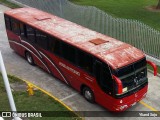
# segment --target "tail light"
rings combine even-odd
[[[117,77],[113,75],[112,76],[116,83],[118,88],[118,94],[122,94],[123,85],[122,84],[121,80]]]

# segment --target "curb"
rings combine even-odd
[[[27,84],[31,84],[31,85],[39,90],[52,98],[56,101],[60,103],[62,105],[67,109],[72,112],[80,118],[82,118],[82,120],[85,120],[85,118],[80,116],[80,115],[73,111],[72,108],[71,108],[61,101],[61,100],[54,96],[50,93],[43,89],[30,82],[27,80],[21,78],[21,77],[10,74],[7,75],[20,79],[18,80],[22,80],[23,81]]]

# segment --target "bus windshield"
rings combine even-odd
[[[123,88],[123,92],[126,92],[131,90],[147,82],[147,68],[146,63],[147,65],[146,58],[144,58],[140,60],[129,65],[122,68],[117,69],[115,72],[116,76],[122,81]]]

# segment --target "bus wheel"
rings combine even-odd
[[[34,61],[32,56],[31,53],[27,52],[26,53],[25,55],[27,60],[29,64],[34,65]]]
[[[83,90],[83,95],[86,100],[92,103],[94,103],[95,102],[94,95],[91,89],[87,87],[86,86]]]

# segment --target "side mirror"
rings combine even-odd
[[[157,68],[156,64],[152,62],[147,60],[147,65],[148,63],[151,67],[152,65],[152,67],[154,71],[154,76],[157,76]]]
[[[118,87],[118,94],[122,94],[123,92],[122,93],[123,87],[121,80],[117,77],[113,75],[112,76],[116,83]]]

